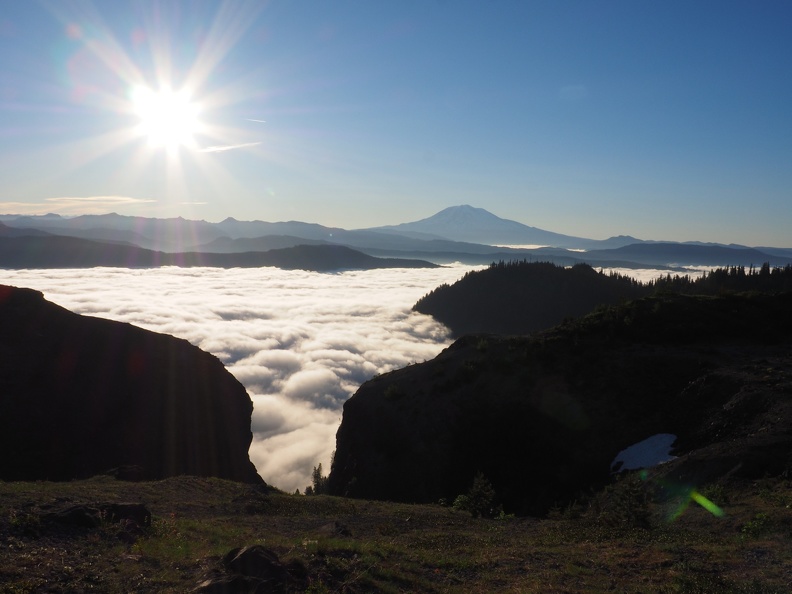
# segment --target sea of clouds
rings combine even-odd
[[[113,319],[182,338],[217,356],[247,389],[253,403],[251,459],[266,482],[290,492],[309,484],[313,467],[321,463],[327,473],[344,403],[362,383],[377,374],[433,358],[452,341],[447,329],[430,317],[410,311],[415,301],[442,283],[452,284],[475,266],[456,265],[433,269],[392,269],[322,273],[283,270],[275,268],[236,269],[167,267],[151,269],[96,268],[81,269],[0,270],[0,283],[41,290],[47,299],[77,313]],[[667,273],[656,270],[611,269],[645,281]]]
[[[411,307],[421,296],[443,283],[453,283],[474,267],[459,265],[433,269],[395,269],[325,273],[280,270],[276,268],[236,269],[167,267],[152,269],[89,268],[85,269],[0,270],[0,283],[41,290],[47,299],[74,312],[127,322],[144,328],[180,337],[217,356],[246,388],[254,403],[250,457],[265,481],[286,491],[303,490],[310,482],[311,469],[321,462],[327,472],[344,403],[364,381],[377,374],[433,358],[451,341],[447,329],[428,316],[411,312]]]

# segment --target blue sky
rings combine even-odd
[[[792,247],[792,34],[792,2],[563,1],[367,0],[240,2],[4,2],[0,16],[0,213],[110,213],[203,219],[298,220],[355,228],[417,220],[453,204],[470,204],[532,226],[595,239],[626,233],[645,239],[694,240]],[[161,104],[163,88],[183,93],[175,112],[151,121],[134,99],[147,87]],[[183,120],[179,137],[163,141],[151,128]]]

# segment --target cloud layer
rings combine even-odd
[[[199,268],[40,270],[0,271],[0,283],[41,290],[49,300],[78,313],[114,319],[183,338],[219,357],[231,372],[244,384],[254,403],[252,427],[255,436],[249,453],[264,480],[286,491],[302,490],[310,481],[311,469],[320,462],[328,469],[343,404],[362,383],[374,375],[432,358],[450,342],[447,330],[430,317],[410,312],[412,303],[441,283],[453,283],[472,267],[458,266],[436,269],[395,269],[324,274],[268,268],[232,269]]]

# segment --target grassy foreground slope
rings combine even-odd
[[[317,496],[286,495],[261,487],[208,478],[181,477],[155,482],[127,483],[104,477],[66,483],[0,483],[0,593],[45,592],[143,592],[240,591],[230,589],[198,590],[199,585],[220,571],[221,557],[237,546],[259,544],[274,552],[289,570],[286,585],[255,591],[296,592],[675,592],[763,593],[788,592],[792,581],[792,493],[789,480],[782,478],[711,487],[703,493],[727,512],[719,519],[692,502],[675,521],[667,520],[685,501],[651,501],[648,483],[628,475],[585,504],[555,511],[546,518],[475,519],[466,513],[438,505],[411,505]],[[103,523],[91,527],[69,526],[49,521],[52,514],[82,504],[92,505],[118,501],[143,503],[152,513],[152,525],[131,535],[117,524]]]

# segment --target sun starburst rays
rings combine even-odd
[[[213,72],[244,35],[250,25],[256,18],[262,9],[262,2],[244,2],[236,4],[223,3],[215,16],[208,35],[202,44],[199,54],[185,80],[185,85],[192,88],[201,88],[205,87]]]
[[[54,148],[68,156],[61,160],[60,177],[72,175],[83,168],[94,165],[111,153],[127,153],[123,166],[114,169],[112,184],[136,186],[129,181],[151,178],[144,191],[159,199],[163,206],[199,201],[189,193],[207,187],[226,187],[233,180],[216,154],[256,148],[262,141],[263,129],[229,125],[225,109],[259,95],[236,84],[219,83],[215,75],[218,68],[242,37],[262,6],[258,2],[236,4],[222,3],[217,10],[206,34],[195,48],[193,61],[185,65],[184,60],[194,42],[178,37],[178,31],[170,26],[166,14],[134,24],[129,31],[113,31],[89,3],[67,8],[56,4],[51,7],[53,15],[61,22],[68,47],[63,56],[64,79],[69,88],[69,99],[78,109],[97,110],[96,126],[78,139]],[[114,118],[118,124],[97,132],[101,121],[110,123]],[[125,49],[126,32],[132,40],[132,47]]]

